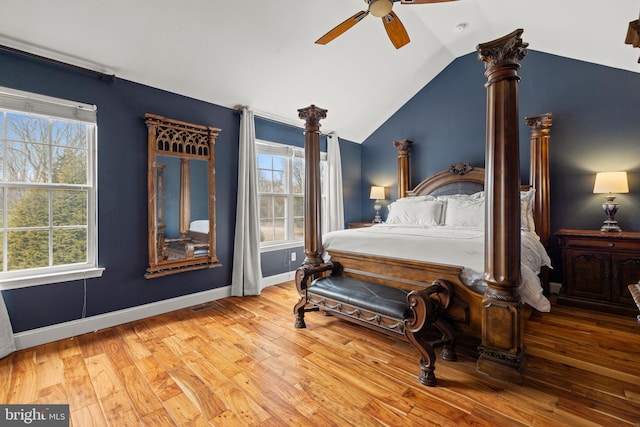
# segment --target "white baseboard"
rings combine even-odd
[[[262,278],[261,285],[263,289],[269,286],[292,280],[294,280],[295,276],[295,271],[292,271]]]
[[[35,329],[14,334],[15,345],[18,350],[72,337],[110,327],[192,306],[227,297],[231,295],[231,286],[223,287],[134,307],[72,321]]]

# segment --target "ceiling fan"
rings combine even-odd
[[[369,14],[381,18],[387,33],[393,45],[398,49],[410,42],[406,29],[397,16],[392,10],[393,3],[399,1],[403,4],[422,4],[447,2],[457,0],[364,0],[368,5],[367,10],[359,12],[338,25],[316,41],[315,44],[326,44],[341,35],[360,21]]]

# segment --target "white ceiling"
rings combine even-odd
[[[366,7],[362,0],[122,0],[97,1],[77,0],[3,0],[0,15],[0,44],[109,73],[122,78],[228,107],[247,105],[262,115],[301,125],[296,109],[313,104],[328,110],[327,118],[321,121],[323,131],[336,131],[341,138],[361,142],[457,57],[473,52],[478,44],[503,36],[518,28],[524,28],[523,39],[531,49],[640,73],[640,51],[624,43],[629,21],[639,18],[640,0],[463,0],[438,4],[409,5],[394,3],[394,10],[409,33],[412,42],[397,51],[391,44],[379,19],[370,15],[344,34],[325,46],[313,44],[315,40],[339,23]],[[455,26],[466,23],[465,31],[455,32]]]

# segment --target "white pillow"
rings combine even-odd
[[[414,202],[427,201],[436,200],[436,197],[429,195],[426,195],[422,196],[410,196],[402,198],[399,198],[396,202],[406,203],[407,202]]]
[[[485,202],[484,198],[469,199],[453,198],[448,198],[445,214],[445,226],[458,227],[484,227],[485,209]]]
[[[209,221],[207,220],[195,220],[190,223],[190,230],[192,231],[209,234]]]
[[[386,224],[408,224],[428,226],[436,226],[441,224],[443,207],[444,203],[436,200],[424,200],[411,203],[402,202],[398,203],[398,201],[391,203],[388,207],[388,214]]]
[[[535,232],[535,223],[533,215],[533,211],[535,190],[533,188],[527,191],[521,191],[521,230]]]
[[[480,199],[484,198],[484,191],[482,191],[472,194],[462,194],[442,195],[437,197],[437,200],[443,201],[447,201],[451,199],[464,200],[471,200]]]

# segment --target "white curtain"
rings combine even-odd
[[[331,231],[344,229],[344,207],[343,196],[342,173],[339,139],[335,133],[330,133],[327,138],[327,157],[328,177],[327,200],[327,208],[325,214],[323,232],[325,233]]]
[[[259,295],[261,290],[261,277],[259,217],[257,190],[257,178],[256,157],[254,112],[243,106],[241,117],[240,129],[236,223],[231,291],[233,296]]]
[[[15,351],[16,349],[9,317],[6,308],[3,297],[0,291],[0,359]]]

